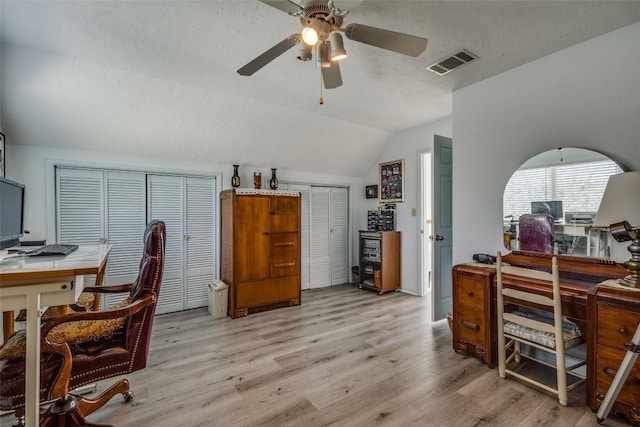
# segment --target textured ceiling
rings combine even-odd
[[[416,59],[344,39],[349,58],[340,63],[344,86],[324,92],[324,105],[319,105],[320,72],[313,62],[298,62],[293,48],[250,77],[239,76],[235,70],[301,28],[298,19],[257,1],[71,1],[39,2],[2,0],[0,14],[2,49],[2,126],[15,143],[110,151],[140,155],[153,150],[154,156],[224,163],[240,162],[263,168],[276,164],[283,169],[360,176],[372,165],[391,134],[451,115],[452,91],[601,34],[640,21],[640,1],[335,1],[336,6],[350,11],[344,23],[360,23],[429,38],[427,50]],[[464,48],[479,56],[478,60],[440,78],[424,68]]]

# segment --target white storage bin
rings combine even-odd
[[[215,280],[208,285],[209,294],[208,297],[208,312],[215,318],[223,318],[227,316],[228,292],[228,286],[220,280]]]

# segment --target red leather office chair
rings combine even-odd
[[[553,217],[547,214],[524,214],[519,217],[519,249],[525,251],[529,251],[549,253],[553,253],[554,245],[554,232]]]
[[[122,394],[128,402],[132,397],[127,379],[121,379],[95,399],[70,395],[68,391],[84,385],[108,378],[129,373],[146,367],[155,310],[162,280],[165,254],[166,229],[163,221],[153,221],[147,225],[144,237],[144,251],[136,281],[127,285],[84,288],[88,292],[112,293],[119,292],[129,292],[129,297],[124,303],[105,311],[93,311],[73,313],[47,321],[42,328],[41,358],[40,401],[56,401],[45,411],[41,411],[41,426],[97,426],[86,421],[85,417],[101,407],[116,394]],[[18,331],[0,350],[0,410],[14,410],[19,418],[24,414],[25,392],[24,334]]]

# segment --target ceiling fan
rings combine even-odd
[[[312,60],[312,49],[316,48],[316,60],[321,65],[322,77],[326,89],[336,88],[342,85],[342,80],[338,61],[347,57],[340,32],[344,34],[348,39],[403,54],[415,57],[419,55],[426,49],[428,39],[355,23],[350,24],[342,28],[344,18],[348,11],[342,11],[335,7],[332,0],[301,0],[299,4],[291,0],[259,0],[259,1],[291,15],[299,18],[303,26],[300,32],[291,35],[237,70],[240,75],[250,76],[293,47],[300,44],[297,58],[304,61]]]

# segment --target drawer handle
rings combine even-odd
[[[474,330],[478,330],[480,329],[479,325],[465,320],[463,320],[462,323],[462,325],[470,329]]]
[[[282,243],[275,243],[274,246],[276,247],[293,246],[296,244],[293,242],[284,242]]]
[[[295,266],[295,262],[292,262],[290,263],[275,264],[274,267],[275,268],[283,268]]]
[[[470,297],[473,297],[474,295],[473,291],[470,291],[466,294]]]
[[[617,372],[617,370],[616,369],[608,368],[604,368],[604,373],[614,378]],[[640,384],[640,379],[633,377],[628,377],[626,381],[624,382],[636,385]]]
[[[622,327],[617,331],[622,335],[627,335],[627,331],[626,328]]]

